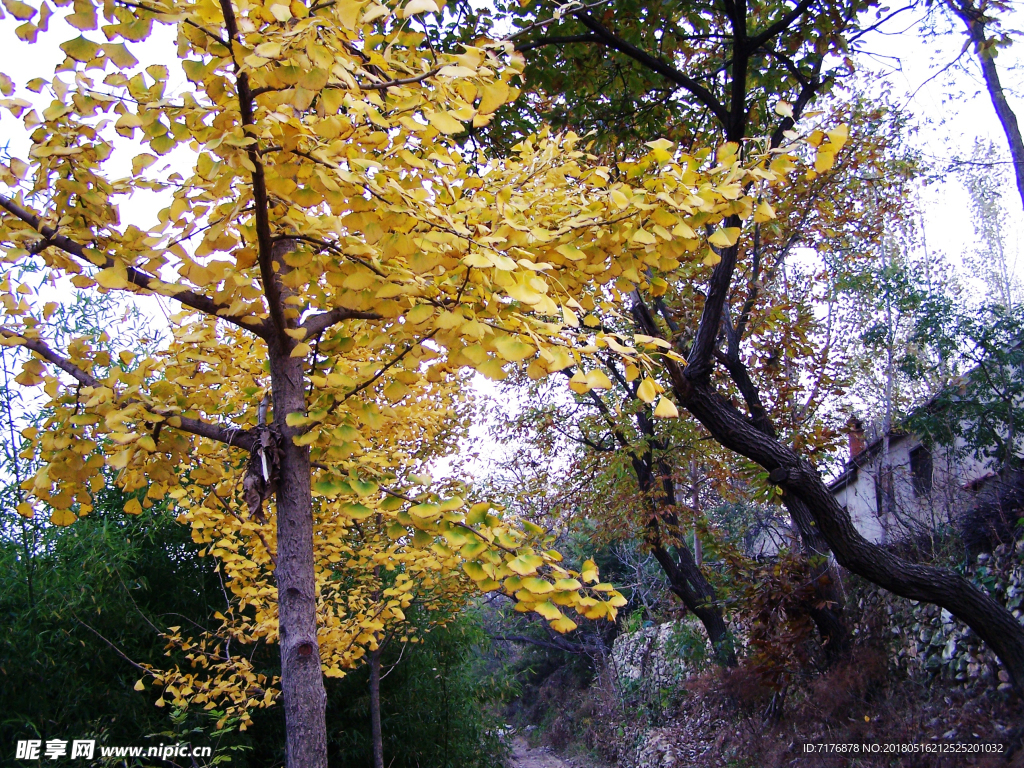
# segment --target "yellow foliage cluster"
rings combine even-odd
[[[44,464],[23,486],[52,510],[51,522],[63,526],[92,510],[92,495],[112,471],[125,491],[147,489],[130,514],[169,496],[226,575],[233,599],[219,634],[194,641],[172,630],[170,641],[190,654],[195,670],[154,673],[175,704],[229,701],[239,710],[273,701],[272,681],[257,677],[228,643],[276,639],[275,527],[250,518],[241,500],[242,448],[252,449],[260,405],[269,388],[268,342],[303,362],[305,409],[270,416],[275,429],[290,428],[312,462],[320,656],[327,674],[340,674],[404,620],[413,602],[442,610],[474,591],[502,591],[564,632],[577,626],[571,615],[613,619],[624,599],[587,563],[580,573],[563,567],[547,532],[505,517],[485,502],[473,505],[418,485],[413,473],[459,427],[462,370],[501,380],[516,365],[536,379],[572,367],[571,388],[579,394],[611,385],[587,360],[604,351],[619,356],[657,417],[678,416],[653,374],[658,356],[675,355],[660,338],[612,333],[600,325],[638,287],[657,294],[719,261],[718,249],[735,244],[741,230],[730,222],[768,221],[775,213],[755,195],[790,169],[791,157],[730,144],[685,155],[664,139],[650,143],[649,154],[613,168],[599,165],[576,135],[525,137],[507,158],[481,157],[459,140],[515,97],[524,60],[503,42],[484,42],[447,55],[429,46],[421,16],[441,11],[435,2],[229,0],[75,0],[66,20],[82,34],[60,45],[67,57],[56,73],[18,85],[0,74],[0,106],[22,121],[32,140],[29,154],[0,166],[0,240],[6,265],[36,263],[49,278],[83,289],[157,295],[179,304],[170,345],[156,355],[111,358],[86,337],[52,350],[48,309],[35,307],[8,271],[0,282],[1,342],[33,351],[17,380],[44,388],[53,410],[43,429],[26,433]],[[178,61],[142,67],[135,56],[156,23],[175,26]],[[7,2],[23,39],[35,40],[55,10],[44,0],[39,4]],[[142,192],[164,200],[153,225],[122,221],[119,202]],[[826,166],[843,137],[822,138],[817,165]],[[127,177],[111,168],[131,144],[131,138],[145,150],[122,161]]]

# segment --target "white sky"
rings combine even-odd
[[[1007,143],[984,85],[979,68],[969,51],[961,57],[961,65],[942,73],[942,69],[958,59],[965,39],[958,26],[953,34],[922,41],[911,24],[916,17],[908,17],[891,25],[893,34],[872,36],[864,47],[874,54],[864,64],[887,74],[898,103],[913,116],[919,132],[914,141],[937,166],[942,167],[955,157],[969,158],[976,138],[991,140],[1009,158]],[[975,238],[970,216],[970,201],[965,188],[955,175],[951,174],[922,190],[926,237],[930,249],[943,251],[955,264],[974,245]],[[1024,101],[1022,97],[1023,40],[1019,45],[1001,51],[996,59],[1004,91],[1019,120],[1024,121]],[[1003,195],[1012,217],[1005,222],[1011,254],[1018,251],[1024,230],[1024,215],[1011,171]],[[1005,29],[1020,28],[1024,15],[1018,10],[1002,23]],[[1019,278],[1024,272],[1024,264],[1018,257],[1015,271]]]

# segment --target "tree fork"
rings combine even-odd
[[[816,595],[825,607],[810,609],[809,613],[818,630],[830,662],[838,659],[849,647],[849,633],[840,615],[842,603],[837,577],[827,558],[824,562],[812,567]],[[724,365],[741,392],[751,414],[750,422],[755,430],[774,440],[777,434],[774,425],[746,368],[738,358],[738,340],[730,340],[730,354],[710,353]],[[809,556],[826,554],[830,548],[815,525],[807,507],[794,498],[788,498],[784,501],[798,527],[805,554]],[[661,333],[653,316],[638,292],[634,292],[633,315],[638,326],[644,333],[660,337]],[[703,578],[698,565],[694,564],[695,571]],[[693,369],[687,369],[687,374],[693,374]],[[735,247],[726,250],[735,252]]]

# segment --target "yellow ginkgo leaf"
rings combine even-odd
[[[674,403],[663,395],[659,400],[658,404],[653,413],[654,417],[659,418],[677,418],[679,415],[678,411]]]
[[[586,375],[581,371],[577,370],[571,378],[569,382],[570,389],[578,394],[585,394],[591,389],[591,385],[588,383]]]
[[[741,231],[739,227],[726,227],[717,229],[708,239],[709,243],[717,247],[732,247],[737,241]]]
[[[54,525],[64,527],[69,526],[77,520],[77,515],[72,511],[65,509],[55,509],[50,516],[50,522]]]
[[[535,555],[521,555],[508,562],[508,568],[521,576],[530,576],[536,573],[537,569],[543,564],[543,559]]]
[[[835,160],[835,153],[831,151],[827,151],[819,150],[815,156],[814,170],[819,173],[822,173],[832,168]]]
[[[405,314],[406,321],[413,325],[417,325],[424,322],[434,314],[434,308],[429,304],[419,304]]]
[[[545,594],[553,591],[552,584],[546,580],[534,577],[529,577],[521,580],[521,586],[533,594]]]
[[[656,239],[653,235],[642,228],[635,231],[631,237],[631,241],[640,244],[648,245],[656,243]]]
[[[465,129],[464,124],[457,119],[446,112],[438,112],[431,113],[428,117],[428,122],[442,133],[452,135],[462,133]],[[426,2],[432,2],[432,0],[423,0]]]
[[[508,100],[509,92],[509,88],[508,84],[502,81],[496,81],[485,85],[481,88],[481,97],[480,102],[477,108],[479,113],[487,115],[494,112]]]
[[[510,336],[503,336],[492,341],[492,345],[500,356],[504,359],[511,362],[518,362],[532,356],[536,351],[534,347]]]
[[[126,275],[123,270],[119,270],[115,268],[109,268],[98,271],[94,277],[95,282],[102,287],[110,289],[122,289],[127,288],[129,284]]]
[[[415,15],[423,13],[438,13],[439,9],[435,0],[412,0],[403,8],[403,18],[409,18]]]
[[[655,382],[649,377],[645,377],[638,386],[637,391],[637,396],[646,403],[652,403],[658,393],[658,388]]]
[[[550,621],[554,621],[565,617],[563,613],[553,604],[549,601],[542,602],[532,606],[532,610],[539,614],[546,619]]]
[[[564,615],[550,622],[550,626],[556,631],[562,634],[575,630],[578,625],[573,621]]]

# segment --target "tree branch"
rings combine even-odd
[[[517,44],[514,49],[519,52],[526,52],[549,45],[561,45],[574,43],[591,42],[601,42],[601,40],[596,34],[581,34],[579,35],[573,35],[542,37],[526,43]]]
[[[598,37],[601,43],[628,56],[649,69],[688,91],[720,120],[724,126],[730,117],[725,108],[707,88],[667,63],[638,48],[614,34],[585,12],[580,12],[575,15],[578,20]]]
[[[132,285],[173,299],[186,306],[211,316],[218,317],[258,336],[265,337],[267,330],[265,323],[261,321],[254,324],[244,323],[238,318],[226,314],[228,307],[219,303],[208,297],[190,290],[183,290],[174,292],[158,290],[152,287],[154,283],[162,281],[134,267],[126,266],[127,279]],[[40,251],[47,247],[54,246],[84,262],[92,265],[96,264],[85,254],[85,247],[79,243],[58,233],[56,229],[43,223],[42,218],[28,210],[4,195],[0,195],[0,207],[32,227],[44,237],[37,245]],[[113,268],[117,263],[109,255],[98,268]]]
[[[374,312],[352,310],[344,308],[336,308],[331,310],[310,316],[299,326],[307,331],[307,338],[317,335],[333,325],[347,319],[381,320],[381,315]]]
[[[251,174],[258,249],[258,261],[272,327],[277,342],[285,349],[290,349],[291,341],[285,332],[287,326],[282,295],[276,272],[273,267],[273,246],[269,218],[269,201],[263,164],[258,152],[253,109],[254,101],[246,72],[242,71],[236,56],[234,44],[242,45],[238,40],[238,26],[230,0],[219,0],[228,35],[236,79],[240,117],[245,135],[253,140],[246,152],[254,169]],[[271,335],[268,329],[267,338]]]
[[[792,10],[776,22],[768,27],[760,33],[750,38],[748,43],[751,50],[755,50],[774,37],[789,28],[790,25],[811,6],[813,0],[801,0]]]
[[[174,419],[179,423],[175,425],[168,423],[168,425],[200,437],[204,437],[250,451],[256,439],[250,430],[243,430],[216,425],[197,419],[187,417],[175,412],[154,408],[148,404],[142,403],[148,411],[169,420]],[[6,328],[0,328],[1,335],[34,352],[48,362],[56,366],[70,375],[83,386],[102,388],[107,386],[93,376],[54,351],[43,341],[36,339],[28,339]],[[128,403],[142,401],[133,400]]]

